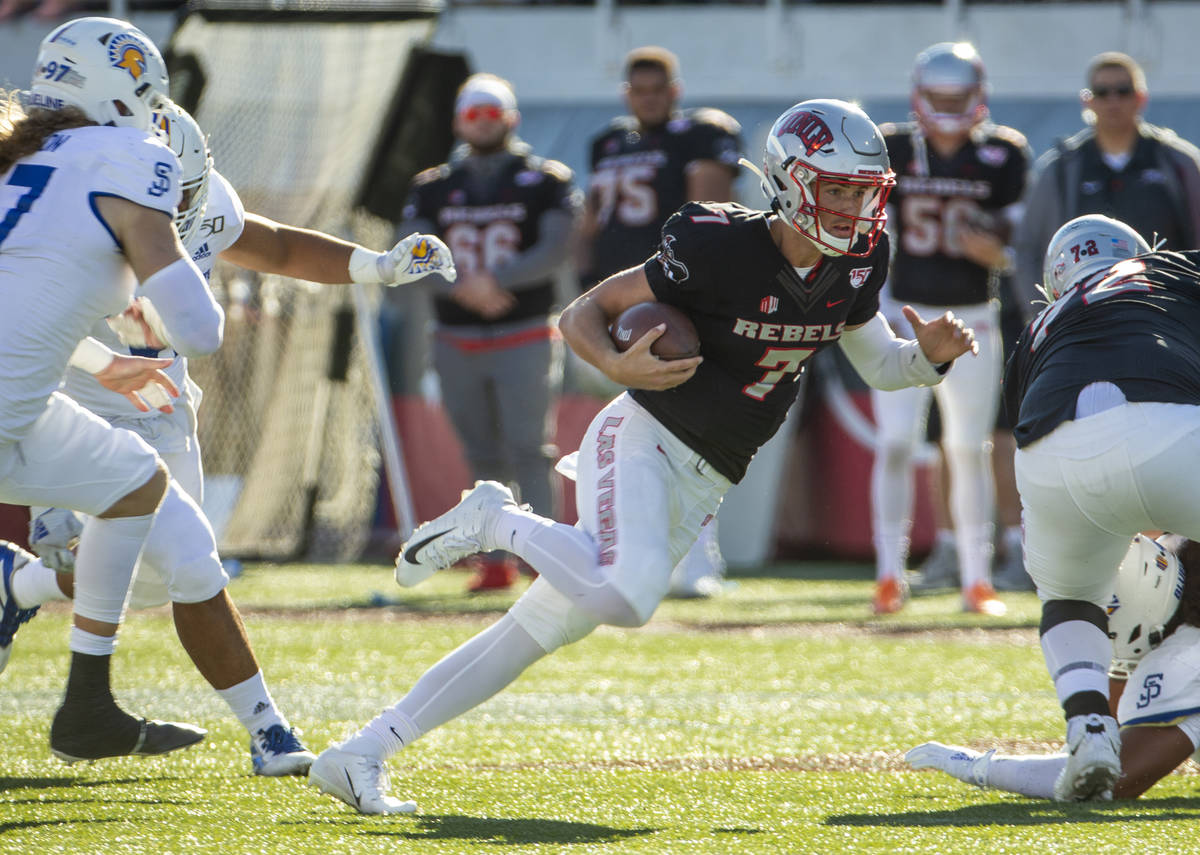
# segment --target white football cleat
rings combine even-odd
[[[510,488],[494,481],[477,481],[474,488],[464,492],[460,501],[455,507],[417,528],[403,546],[396,559],[395,578],[398,585],[411,587],[426,579],[435,572],[449,567],[473,554],[505,546],[482,543],[482,533],[493,515],[505,506],[518,507]]]
[[[1056,801],[1111,800],[1113,787],[1121,772],[1119,727],[1114,717],[1094,714],[1071,717],[1067,723],[1067,763],[1054,784],[1054,797]]]
[[[934,768],[946,773],[959,780],[982,788],[988,786],[987,779],[988,767],[995,753],[995,749],[982,753],[958,746],[951,746],[936,742],[927,742],[913,748],[906,753],[904,759],[913,769]]]
[[[253,769],[255,774],[270,777],[278,777],[307,774],[316,756],[300,742],[297,731],[277,723],[268,728],[259,730],[251,737],[250,748]]]
[[[377,815],[414,813],[418,808],[414,801],[401,801],[386,794],[389,784],[389,777],[382,762],[374,758],[331,747],[322,752],[313,763],[308,773],[308,782],[322,793],[332,795],[364,814]]]

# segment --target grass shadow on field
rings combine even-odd
[[[907,826],[912,827],[1019,826],[1091,823],[1113,823],[1135,821],[1161,822],[1200,819],[1200,798],[1173,797],[1135,801],[1062,804],[1040,801],[1035,802],[974,805],[951,810],[931,811],[907,811],[902,813],[850,814],[827,817],[824,824],[830,826]]]
[[[656,833],[659,829],[647,828],[626,829],[588,823],[537,819],[492,818],[455,815],[420,815],[416,820],[419,831],[364,829],[367,834],[416,840],[468,840],[512,845],[525,844],[587,844],[616,843],[626,839]]]
[[[10,777],[0,776],[0,793],[5,793],[11,790],[26,789],[46,789],[98,787],[143,783],[146,779],[138,778],[83,780],[71,777],[51,777],[45,778],[23,777]]]
[[[0,835],[13,831],[26,831],[47,826],[53,826],[60,827],[74,823],[84,827],[91,828],[101,823],[123,822],[123,820],[115,818],[90,818],[75,820],[58,819],[17,821],[0,823]]]

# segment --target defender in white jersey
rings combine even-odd
[[[1160,538],[1161,546],[1140,536],[1135,539],[1119,571],[1118,592],[1109,608],[1109,628],[1115,654],[1110,672],[1110,705],[1121,726],[1121,773],[1113,785],[1113,798],[1136,798],[1190,757],[1200,760],[1200,576],[1200,544],[1172,536]],[[914,769],[933,768],[980,787],[1005,790],[1036,798],[1055,798],[1055,782],[1066,765],[1067,754],[1008,756],[930,742],[909,750],[905,759]],[[1131,596],[1120,593],[1123,585]]]
[[[134,434],[115,429],[56,391],[61,377],[95,321],[123,310],[137,285],[143,294],[158,296],[165,319],[174,324],[180,312],[220,314],[199,272],[184,252],[170,223],[180,196],[178,158],[150,133],[150,113],[166,99],[166,69],[154,44],[133,26],[112,19],[87,18],[63,24],[43,41],[25,107],[11,94],[0,117],[0,295],[6,310],[0,320],[0,502],[69,506],[90,515],[80,538],[69,681],[49,734],[52,752],[67,760],[165,752],[199,741],[205,732],[193,727],[140,720],[117,707],[109,688],[109,666],[130,577],[152,523],[168,526],[194,563],[217,562],[212,534],[200,511],[172,482],[154,451]],[[14,571],[29,559],[26,554],[5,546],[2,553],[3,588],[0,636],[5,661],[17,626],[30,615],[13,591]],[[92,372],[129,362],[91,341],[100,354],[88,367]]]
[[[366,259],[357,276],[378,282],[383,268],[390,271],[390,285],[409,280],[420,244],[421,264],[450,277],[450,255],[438,241],[411,235],[390,254],[376,253],[322,234],[286,227],[252,215],[246,232],[247,216],[235,189],[214,169],[203,133],[187,113],[171,103],[158,113],[157,123],[183,161],[183,186],[192,190],[175,223],[181,235],[188,235],[187,249],[207,279],[218,256],[232,250],[241,265],[264,272],[282,272],[335,283],[351,278],[351,259]],[[174,541],[160,534],[153,528],[136,572],[129,602],[136,609],[172,603],[178,625],[181,615],[196,610],[207,628],[204,645],[210,649],[218,638],[229,648],[216,669],[203,667],[207,655],[180,636],[196,664],[249,731],[253,768],[260,775],[304,774],[313,759],[273,702],[231,599],[223,591],[229,579],[219,566],[198,568],[181,561]],[[143,303],[122,318],[96,324],[92,335],[114,348],[130,352],[129,342],[173,360],[166,372],[183,392],[172,414],[140,413],[81,371],[69,370],[63,388],[68,395],[111,423],[137,433],[159,452],[176,482],[198,503],[202,500],[203,475],[195,421],[201,392],[187,375],[186,354],[202,350],[212,324],[156,332],[157,320],[143,328],[138,318],[155,316],[154,306]],[[43,599],[71,596],[71,576],[53,573],[54,569],[68,571],[74,558],[68,548],[79,521],[56,508],[35,517],[31,543],[45,558],[24,568],[16,578],[17,598],[24,606],[40,600],[24,600],[19,593],[25,584],[43,590]]]

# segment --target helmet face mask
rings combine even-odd
[[[974,47],[966,42],[955,43],[943,42],[927,48],[916,57],[912,77],[912,110],[925,132],[952,136],[968,134],[974,127],[988,117],[987,90],[983,63]]]
[[[1129,672],[1144,655],[1162,642],[1164,628],[1174,615],[1182,598],[1185,570],[1176,556],[1159,543],[1139,534],[1134,539],[1118,570],[1115,589],[1108,607],[1108,635],[1112,641],[1115,670]]]
[[[849,103],[833,100],[816,100],[799,103],[780,116],[769,133],[765,149],[763,188],[775,211],[826,255],[867,256],[873,251],[886,223],[885,203],[895,180],[881,133],[861,109]],[[867,236],[866,247],[854,252],[860,234]]]
[[[1071,290],[1076,285],[1109,268],[1120,261],[1152,251],[1145,240],[1129,226],[1117,220],[1101,215],[1092,214],[1078,217],[1064,224],[1051,238],[1044,258],[1042,290],[1047,299],[1052,302]]]
[[[204,217],[209,191],[209,179],[213,164],[206,137],[194,119],[174,102],[168,102],[153,114],[154,130],[179,158],[181,166],[181,199],[174,223],[182,243],[190,250],[193,237],[197,234]]]
[[[167,70],[162,56],[149,37],[127,22],[104,17],[86,17],[70,21],[58,27],[43,40],[37,57],[31,88],[30,106],[55,109],[67,106],[77,107],[99,124],[138,128],[147,131],[152,130],[152,112],[169,99]]]

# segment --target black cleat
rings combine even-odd
[[[62,725],[62,708],[51,726],[50,745],[51,751],[56,757],[69,763],[108,757],[164,754],[199,743],[206,736],[207,731],[189,724],[167,722],[129,717],[130,730],[123,726],[114,729],[98,730],[94,726],[69,729]]]

